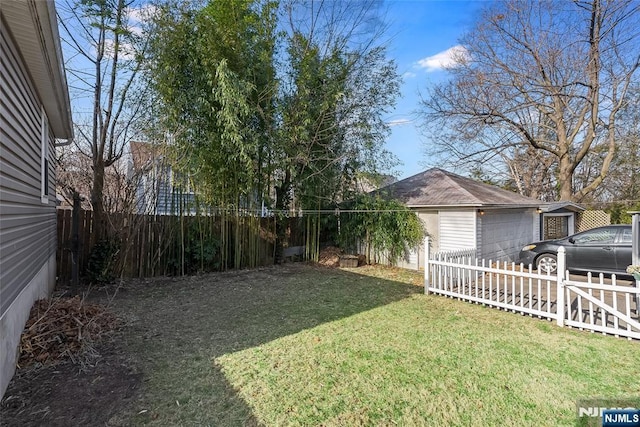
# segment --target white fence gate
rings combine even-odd
[[[521,264],[480,261],[475,257],[475,249],[431,254],[428,237],[425,242],[425,293],[432,293],[548,319],[555,319],[559,326],[568,326],[640,340],[640,283],[636,281],[636,287],[621,285],[614,274],[611,278],[611,284],[607,284],[602,274],[595,279],[588,273],[586,282],[571,280],[565,264],[565,250],[561,247],[558,252],[558,274],[543,274]]]

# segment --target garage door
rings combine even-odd
[[[487,211],[483,216],[479,217],[479,221],[481,248],[481,257],[485,259],[508,261],[517,261],[518,255],[521,248],[525,245],[532,242],[534,234],[534,212],[521,210],[503,210],[501,211]]]

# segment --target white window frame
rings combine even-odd
[[[48,176],[49,172],[48,168],[49,142],[49,125],[47,116],[43,106],[41,109],[41,163],[40,189],[41,201],[44,204],[49,204],[48,186],[49,182]]]

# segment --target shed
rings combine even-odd
[[[541,232],[539,238],[541,240],[560,239],[571,235],[577,232],[576,226],[578,215],[585,211],[585,207],[569,201],[553,202],[547,204],[542,207],[542,213],[540,217],[541,222],[540,227]]]
[[[55,6],[53,0],[0,1],[0,89],[2,93],[0,107],[0,396],[4,393],[14,371],[20,336],[34,301],[48,296],[56,283],[56,246],[55,146],[58,140],[68,140],[59,144],[69,143],[73,135],[69,98],[57,25]]]
[[[520,249],[525,245],[538,239],[540,232],[539,214],[544,203],[495,186],[483,183],[437,168],[432,168],[377,190],[377,194],[398,200],[417,213],[430,237],[433,251],[455,251],[465,249],[475,249],[477,257],[489,260],[511,261],[516,260]],[[419,251],[409,251],[400,267],[415,268],[423,263],[422,247]]]

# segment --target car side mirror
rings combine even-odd
[[[572,244],[576,243],[575,242],[575,239],[572,237],[571,237],[567,240]]]

